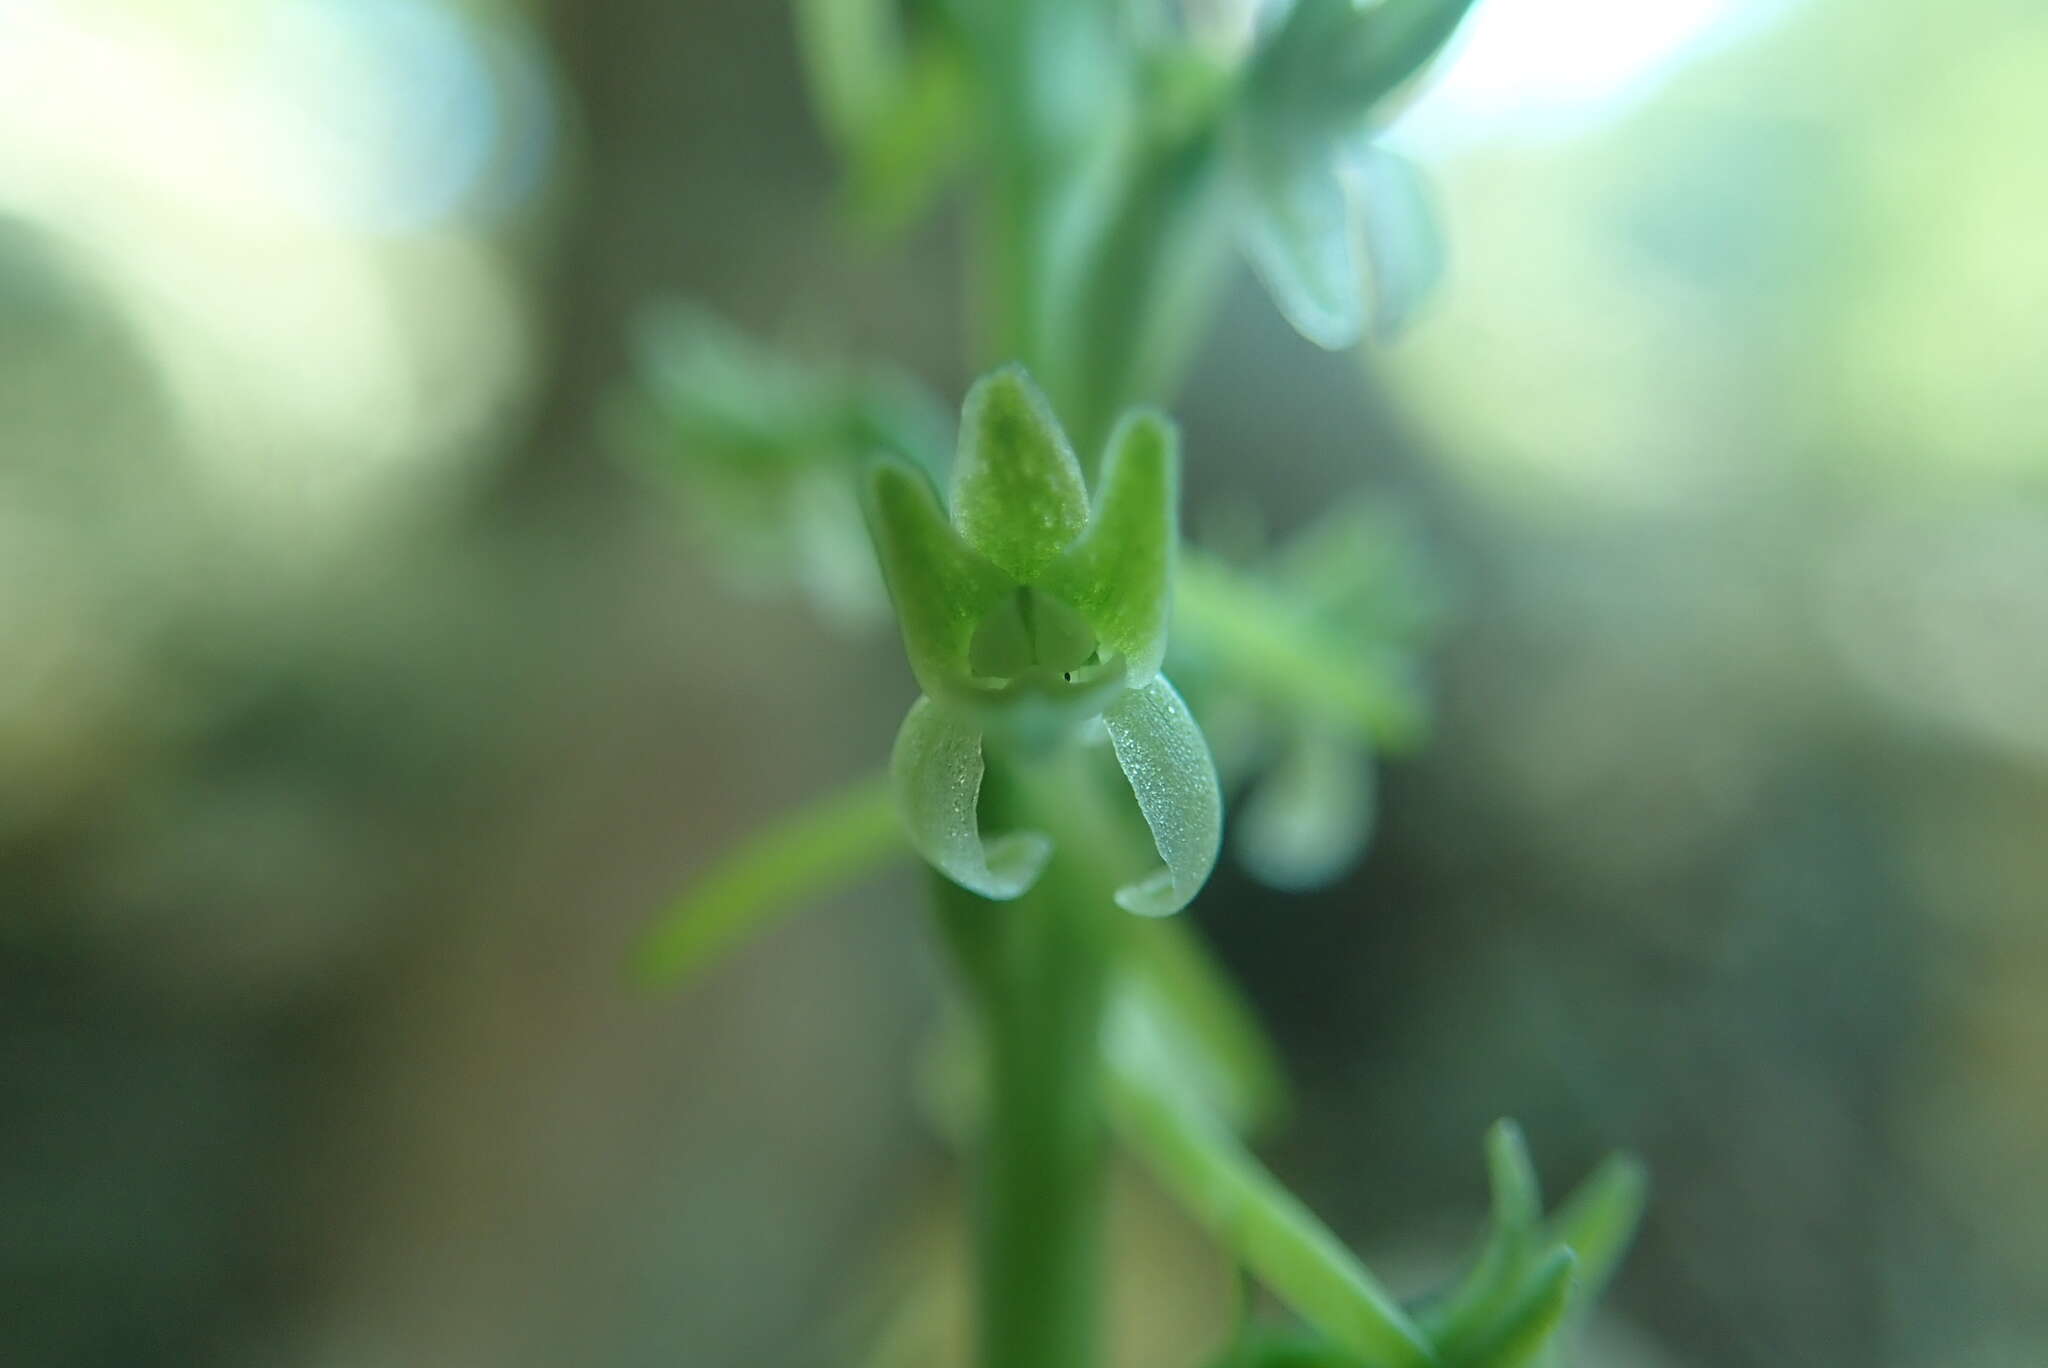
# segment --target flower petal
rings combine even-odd
[[[1142,689],[1133,690],[1104,712],[1104,722],[1118,761],[1135,794],[1165,867],[1147,878],[1116,891],[1116,902],[1130,912],[1151,916],[1167,916],[1181,909],[1196,895],[1213,869],[1221,841],[1222,801],[1214,762],[1203,734],[1182,699],[1162,675]]]
[[[1350,192],[1355,230],[1366,261],[1370,296],[1370,328],[1375,339],[1384,342],[1399,334],[1439,283],[1445,268],[1444,244],[1429,186],[1419,169],[1405,157],[1364,141],[1345,160],[1341,170]]]
[[[1040,577],[1039,586],[1077,609],[1095,633],[1104,656],[1120,652],[1128,662],[1128,682],[1138,688],[1155,678],[1165,652],[1178,524],[1177,516],[1179,461],[1177,432],[1172,423],[1156,411],[1142,410],[1127,414],[1112,436],[1104,460],[1094,515],[1081,539]]]
[[[1350,347],[1361,339],[1365,323],[1364,280],[1349,194],[1339,175],[1334,149],[1322,139],[1291,147],[1277,140],[1265,140],[1239,157],[1244,191],[1240,215],[1243,243],[1254,268],[1287,321],[1308,340],[1330,351]]]
[[[951,492],[953,521],[968,544],[1021,583],[1028,583],[1079,536],[1088,520],[1087,493],[1076,457],[1044,397],[1021,367],[1007,366],[981,379],[970,391],[965,402]]]
[[[867,513],[879,563],[897,613],[912,670],[927,694],[944,695],[963,687],[970,672],[969,654],[974,632],[994,605],[1016,588],[1015,583],[968,547],[947,521],[928,480],[893,461],[877,464],[868,480]]]
[[[970,718],[925,696],[912,705],[899,732],[891,755],[891,775],[896,801],[912,846],[944,875],[982,897],[999,900],[1017,898],[1035,882],[1051,854],[1051,840],[1037,832],[1014,832],[984,842],[980,832],[977,809],[984,768],[981,731]]]

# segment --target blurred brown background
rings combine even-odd
[[[0,1362],[12,1365],[805,1365],[855,1362],[884,1271],[949,1219],[951,1163],[913,1105],[912,1063],[937,991],[909,871],[781,927],[680,998],[638,996],[619,972],[633,933],[701,861],[792,801],[878,764],[912,688],[896,645],[722,574],[667,503],[606,454],[596,414],[625,373],[628,324],[651,299],[687,296],[811,354],[890,357],[952,396],[964,386],[955,222],[878,249],[841,230],[781,4],[412,0],[13,0],[0,6]],[[1405,1278],[1435,1268],[1478,1218],[1483,1127],[1516,1114],[1556,1188],[1617,1145],[1645,1153],[1657,1180],[1651,1220],[1612,1297],[1605,1361],[1639,1365],[2038,1368],[2048,1353],[2048,130],[2048,13],[2035,0],[1484,3],[1465,44],[1394,136],[1439,184],[1453,263],[1440,298],[1403,343],[1356,356],[1316,354],[1241,280],[1186,392],[1190,522],[1248,501],[1281,530],[1363,483],[1424,525],[1454,609],[1434,659],[1437,739],[1388,771],[1366,866],[1329,893],[1275,896],[1227,868],[1195,909],[1274,1026],[1300,1082],[1300,1116],[1272,1159],[1367,1256]],[[1126,1207],[1133,1363],[1171,1362],[1153,1330],[1212,1313],[1221,1272],[1140,1189]]]

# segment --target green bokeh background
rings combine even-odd
[[[957,220],[880,247],[845,229],[779,3],[43,2],[0,7],[0,1359],[26,1365],[855,1364],[911,1285],[949,1322],[954,1168],[917,1113],[913,1069],[939,979],[907,869],[784,925],[677,998],[629,990],[620,964],[650,912],[712,854],[790,803],[876,766],[913,691],[898,645],[721,566],[673,503],[610,456],[599,415],[626,373],[629,324],[651,300],[690,297],[799,352],[889,358],[954,397],[965,387]],[[1426,1286],[1479,1219],[1484,1126],[1518,1115],[1555,1189],[1617,1145],[1644,1153],[1657,1181],[1651,1216],[1587,1356],[1616,1366],[2030,1368],[2048,1362],[2048,127],[2048,12],[2033,0],[1804,1],[1682,63],[1632,100],[1562,125],[1505,113],[1465,137],[1417,143],[1449,228],[1446,284],[1405,340],[1352,356],[1313,352],[1239,279],[1182,401],[1189,525],[1298,527],[1340,490],[1365,485],[1424,528],[1450,609],[1432,670],[1441,715],[1430,747],[1387,768],[1368,862],[1329,892],[1281,897],[1226,866],[1194,911],[1277,1031],[1301,1091],[1274,1165],[1402,1288]],[[1183,1364],[1220,1322],[1227,1274],[1135,1179],[1119,1201],[1125,1365]]]

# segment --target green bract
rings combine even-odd
[[[1022,369],[1009,366],[982,379],[967,396],[947,507],[923,474],[891,462],[877,465],[866,487],[870,527],[913,671],[924,692],[900,730],[891,764],[898,805],[914,848],[949,878],[986,898],[1013,899],[1031,886],[1050,854],[1049,841],[1033,832],[982,838],[977,810],[989,742],[1023,757],[1069,741],[1099,717],[1165,866],[1115,894],[1123,908],[1148,915],[1169,915],[1190,901],[1213,867],[1221,835],[1221,798],[1210,749],[1183,700],[1158,671],[1164,655],[1177,539],[1178,450],[1175,429],[1162,415],[1141,410],[1124,417],[1109,441],[1092,510],[1079,463],[1043,396]]]

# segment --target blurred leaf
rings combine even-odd
[[[1249,1330],[1208,1368],[1366,1368],[1368,1361],[1334,1347],[1319,1337],[1300,1332],[1258,1327]]]
[[[1251,690],[1270,702],[1326,722],[1367,743],[1383,748],[1414,744],[1424,730],[1425,710],[1412,665],[1400,652],[1347,632],[1334,632],[1304,617],[1301,604],[1214,558],[1184,550],[1177,582],[1175,633],[1190,652],[1208,658],[1217,672],[1232,685]]]
[[[646,311],[633,334],[636,388],[616,396],[607,414],[612,439],[642,470],[683,495],[682,510],[714,546],[721,568],[752,579],[798,584],[832,622],[868,626],[881,616],[884,597],[861,521],[855,472],[878,453],[906,460],[935,475],[943,474],[950,423],[925,391],[907,378],[883,369],[850,370],[798,361],[747,337],[707,311],[691,305],[668,304]]]
[[[906,63],[899,84],[847,150],[849,208],[854,221],[866,231],[882,236],[897,234],[921,216],[974,147],[971,76],[951,46],[935,41],[922,44]]]
[[[1526,1274],[1540,1218],[1540,1195],[1532,1164],[1518,1125],[1504,1118],[1488,1131],[1486,1147],[1492,1210],[1486,1235],[1471,1269],[1451,1291],[1419,1314],[1422,1323],[1438,1346],[1458,1347],[1477,1339],[1515,1293]]]
[[[1445,1364],[1467,1365],[1471,1368],[1524,1368],[1540,1357],[1563,1318],[1572,1290],[1572,1278],[1578,1260],[1570,1250],[1558,1245],[1536,1260],[1513,1298],[1472,1342],[1456,1346],[1438,1345]]]
[[[1113,1116],[1119,1136],[1148,1166],[1158,1179],[1230,1254],[1333,1344],[1358,1356],[1364,1364],[1392,1368],[1428,1368],[1435,1360],[1421,1332],[1349,1250],[1257,1162],[1214,1116],[1161,1080],[1159,1072],[1128,1056],[1111,1057]]]
[[[904,62],[898,0],[796,0],[796,32],[813,100],[820,120],[831,140],[842,149],[858,145],[889,103],[900,84]]]
[[[1119,765],[1130,783],[1165,868],[1147,878],[1116,890],[1117,905],[1144,916],[1166,916],[1180,910],[1199,892],[1214,866],[1222,839],[1222,799],[1213,760],[1204,737],[1183,700],[1164,677],[1156,677],[1145,687],[1128,691],[1102,714]]]
[[[1647,1203],[1648,1175],[1645,1165],[1632,1155],[1616,1155],[1605,1160],[1557,1210],[1548,1227],[1546,1239],[1571,1248],[1580,1261],[1569,1316],[1579,1320],[1599,1301],[1634,1238]]]
[[[1287,1105],[1287,1086],[1279,1059],[1249,1005],[1185,919],[1151,919],[1140,926],[1127,967],[1126,995],[1132,1010],[1144,1013],[1158,1049],[1174,1072],[1239,1132],[1252,1135],[1273,1125]]]
[[[1519,1128],[1504,1119],[1489,1131],[1486,1148],[1493,1205],[1487,1235],[1469,1272],[1446,1294],[1420,1310],[1417,1316],[1446,1365],[1500,1368],[1550,1361],[1545,1352],[1566,1319],[1591,1308],[1618,1260],[1642,1208],[1646,1180],[1640,1165],[1627,1158],[1609,1159],[1545,1227],[1537,1179]]]
[[[712,960],[806,901],[842,887],[907,852],[886,776],[874,775],[811,802],[758,831],[714,862],[658,919],[634,954],[634,973],[647,984],[675,984],[702,971]]]

